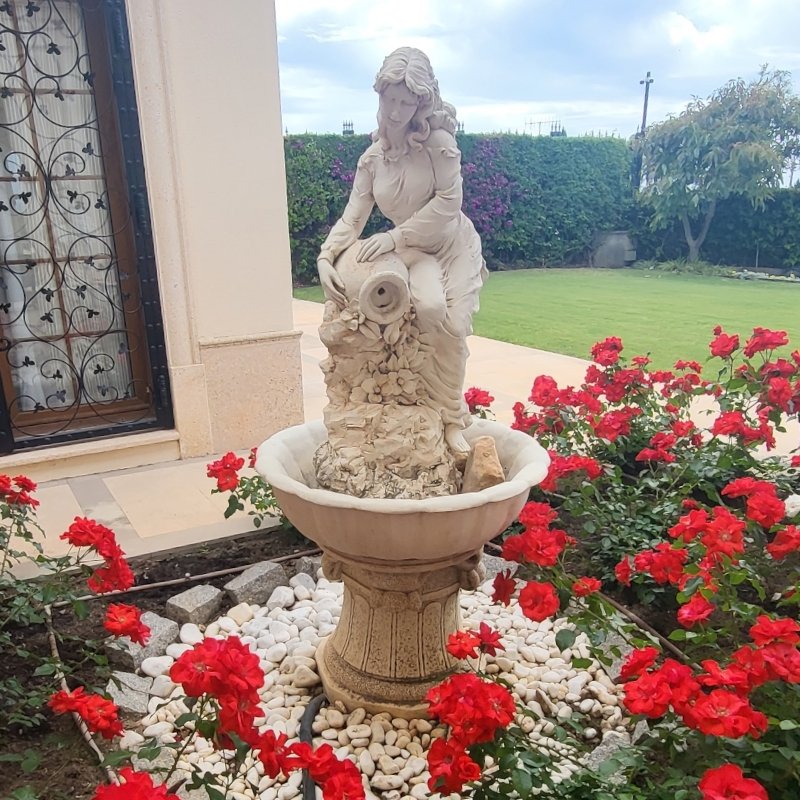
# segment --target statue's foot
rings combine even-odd
[[[445,441],[452,452],[457,454],[459,453],[464,454],[469,453],[470,449],[469,445],[463,435],[462,430],[457,424],[446,424],[444,432]]]

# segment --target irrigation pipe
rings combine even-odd
[[[234,574],[242,572],[260,562],[248,564],[190,576],[138,585],[126,590],[117,590],[100,595],[94,594],[83,595],[71,601],[60,601],[53,604],[54,608],[68,606],[77,601],[87,601],[110,598],[160,588],[177,585]],[[318,547],[283,556],[276,557],[270,560],[276,563],[280,563],[297,559],[302,557],[318,555],[322,552]]]
[[[117,776],[110,767],[102,763],[105,757],[103,753],[98,747],[85,723],[77,712],[71,712],[71,716],[87,745],[96,755],[100,761],[99,765],[105,772],[109,783],[115,784],[119,783]],[[58,648],[52,618],[51,609],[48,604],[45,608],[45,618],[51,654],[56,662],[56,670],[55,674],[62,688],[66,692],[70,691],[63,671],[60,666],[62,662]]]

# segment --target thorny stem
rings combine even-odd
[[[56,663],[56,677],[65,693],[70,691],[62,666],[62,662],[57,644],[50,606],[45,607],[45,617],[50,647],[52,656]],[[87,726],[76,712],[72,712],[72,717],[77,727],[90,749],[96,754],[100,761],[100,765],[105,772],[109,783],[118,784],[118,778],[112,769],[108,765],[103,765],[104,755],[95,742]]]
[[[191,734],[184,739],[180,748],[175,751],[175,758],[172,764],[163,780],[163,784],[166,785],[177,769],[177,764],[181,757],[188,748],[197,735],[196,723],[195,727],[191,730]],[[206,705],[209,701],[208,697],[203,697],[200,701],[198,712],[196,712],[198,720],[203,718],[203,714],[205,710]]]

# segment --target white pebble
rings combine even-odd
[[[155,677],[161,675],[167,672],[175,661],[171,656],[163,655],[165,656],[153,656],[144,659],[141,664],[141,670],[146,676]]]

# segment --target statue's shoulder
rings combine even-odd
[[[430,152],[432,156],[447,156],[452,157],[460,155],[455,137],[448,131],[441,128],[433,129],[423,145]]]
[[[358,163],[358,167],[361,168],[370,169],[373,162],[381,157],[382,153],[382,148],[379,142],[375,141],[362,154],[359,158]]]

